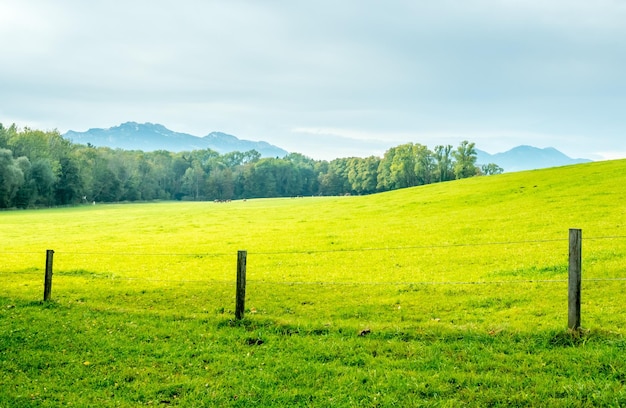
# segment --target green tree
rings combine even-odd
[[[377,186],[378,167],[380,163],[380,159],[374,156],[371,156],[366,158],[353,158],[349,160],[348,165],[349,168],[348,177],[352,190],[358,194],[370,194],[376,192]]]
[[[282,159],[274,159],[272,160],[274,167],[273,171],[275,176],[277,195],[283,197],[297,196],[301,194],[301,182],[299,178],[299,174],[293,162]]]
[[[158,198],[163,199],[177,198],[178,199],[185,195],[183,179],[186,171],[191,165],[191,161],[185,157],[185,153],[174,154],[165,150],[158,150],[146,155],[152,166],[152,179],[157,185]]]
[[[9,149],[9,140],[11,140],[18,132],[18,130],[16,124],[12,124],[9,128],[4,127],[1,122],[0,125],[0,149]]]
[[[134,181],[138,199],[143,200],[150,200],[160,198],[158,183],[157,182],[153,164],[149,159],[149,155],[147,155],[143,152],[138,152],[134,157],[136,164]]]
[[[246,198],[254,198],[263,196],[260,192],[259,186],[256,182],[257,179],[256,174],[256,168],[254,163],[246,163],[240,170],[237,179],[237,185],[236,189],[239,197]]]
[[[319,174],[320,194],[325,195],[345,195],[353,192],[348,176],[349,172],[349,168],[350,158],[338,158],[329,162],[325,172]]]
[[[477,175],[478,170],[476,166],[477,154],[475,147],[475,143],[471,143],[463,140],[453,153],[455,159],[454,168],[455,177],[458,179],[470,177]]]
[[[95,149],[92,160],[91,176],[90,178],[91,184],[90,193],[91,197],[88,196],[88,200],[107,202],[115,202],[121,199],[123,191],[123,186],[117,174],[111,168],[109,158],[115,152],[113,149],[100,147]]]
[[[414,144],[412,150],[415,157],[415,174],[417,181],[417,185],[421,185],[430,184],[433,178],[434,162],[433,153],[424,145],[418,144]]]
[[[32,166],[28,158],[23,156],[16,159],[15,162],[16,166],[23,172],[24,181],[16,193],[13,201],[15,206],[19,208],[28,208],[32,206],[37,198],[37,188],[32,177]]]
[[[300,191],[295,195],[313,195],[317,193],[319,189],[319,182],[316,171],[316,161],[299,153],[290,153],[283,159],[293,164],[294,170],[296,173],[295,177],[298,185],[297,189]]]
[[[183,179],[183,187],[189,197],[190,197],[194,200],[200,200],[204,196],[205,174],[204,170],[201,165],[200,161],[193,161],[191,166],[185,172]]]
[[[437,145],[434,149],[434,155],[433,155],[435,163],[434,179],[439,182],[448,181],[454,179],[454,173],[452,153],[453,145],[447,145],[445,146],[441,145]]]
[[[70,156],[65,156],[60,159],[59,163],[60,167],[59,171],[59,175],[55,185],[55,198],[57,203],[62,205],[71,204],[76,204],[81,202],[84,195],[84,187],[83,180],[81,176],[81,170],[75,158]],[[47,168],[42,171],[48,172]]]
[[[492,175],[501,174],[505,171],[501,167],[494,163],[488,163],[490,164],[483,165],[481,166],[481,170],[482,174],[487,175]]]
[[[426,146],[419,144],[408,143],[389,149],[385,154],[379,165],[378,178],[378,188],[381,190],[386,190],[416,186],[430,183],[432,178],[433,164],[433,158],[432,153]]]
[[[415,171],[416,165],[416,159],[413,153],[413,143],[401,145],[396,147],[390,168],[391,172],[391,178],[394,188],[404,188],[417,185],[417,176]]]
[[[0,149],[0,208],[8,208],[14,205],[13,201],[18,191],[24,182],[24,175],[13,156],[12,152],[7,149]]]
[[[247,163],[253,163],[258,161],[261,157],[260,153],[253,149],[253,150],[242,152],[237,151],[226,153],[222,156],[221,155],[220,161],[228,167],[232,168],[243,165]]]
[[[54,171],[52,164],[49,159],[38,159],[33,162],[28,171],[24,171],[25,177],[25,184],[29,183],[29,205],[33,204],[37,205],[52,206],[56,204],[55,197],[55,185],[57,182],[57,176]]]
[[[391,167],[396,150],[396,148],[392,147],[387,150],[384,155],[379,164],[377,175],[377,189],[380,191],[392,190],[391,189],[395,188],[394,183],[392,177],[392,172]]]
[[[217,167],[212,169],[207,178],[207,199],[229,200],[234,198],[234,188],[233,171],[229,168],[225,166]]]
[[[274,197],[278,196],[277,182],[274,167],[275,158],[263,158],[254,164],[254,182],[257,187],[256,197]]]

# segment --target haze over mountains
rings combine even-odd
[[[223,154],[234,151],[246,152],[253,149],[259,152],[262,157],[283,157],[290,153],[279,147],[263,141],[252,141],[239,139],[235,136],[220,132],[212,132],[203,137],[173,131],[160,124],[127,122],[120,125],[105,129],[99,128],[93,128],[84,132],[68,131],[62,136],[75,143],[86,144],[131,150],[141,150],[146,151],[165,150],[176,152],[196,150],[209,148]],[[477,149],[477,165],[494,163],[509,172],[560,166],[588,162],[592,160],[577,158],[571,158],[554,148],[539,148],[522,145],[505,152],[493,154]],[[297,152],[305,155],[307,152]]]
[[[589,162],[593,160],[578,158],[571,158],[553,147],[545,148],[540,148],[523,145],[501,153],[491,154],[477,149],[477,163],[481,164],[496,163],[507,172],[511,172],[561,166]]]

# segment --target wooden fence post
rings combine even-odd
[[[46,250],[46,264],[45,268],[44,289],[44,296],[43,300],[46,301],[50,300],[51,294],[52,283],[53,265],[53,258],[54,250]]]
[[[240,250],[238,253],[237,268],[236,301],[236,305],[235,316],[236,320],[240,320],[244,318],[245,303],[246,281],[246,271],[247,251]]]
[[[572,330],[579,330],[581,325],[581,295],[582,261],[582,229],[569,229],[569,242],[568,297],[568,328]]]

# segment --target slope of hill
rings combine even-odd
[[[129,150],[141,150],[145,151],[166,150],[174,152],[197,150],[209,148],[222,154],[234,151],[243,151],[256,150],[264,157],[283,157],[289,153],[285,150],[263,141],[252,141],[239,139],[234,136],[219,132],[213,132],[203,137],[173,131],[160,124],[127,122],[117,126],[105,129],[99,128],[93,128],[84,132],[68,131],[62,136],[74,142],[84,144],[90,143],[95,146],[104,146]]]
[[[494,163],[503,168],[505,172],[510,172],[553,167],[590,162],[591,160],[579,158],[571,158],[556,149],[551,147],[543,149],[525,145],[522,145],[505,152],[491,154],[477,149],[478,156],[477,163],[480,165],[485,164]]]
[[[626,311],[623,306],[626,214],[621,203],[626,191],[626,159],[466,179],[365,196],[240,200],[226,204],[178,202],[83,206],[5,213],[0,219],[3,260],[0,264],[0,367],[4,386],[0,388],[0,406],[57,406],[60,400],[72,405],[159,406],[418,406],[618,406],[626,397],[624,388]],[[567,331],[568,228],[583,229],[583,331]],[[241,248],[249,249],[246,312],[244,320],[233,320],[235,264]],[[41,302],[42,248],[56,248],[53,301]]]

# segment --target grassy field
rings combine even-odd
[[[224,203],[161,203],[100,205],[71,208],[0,213],[0,406],[324,406],[626,406],[626,356],[624,294],[626,287],[626,161],[611,161],[455,181],[368,196],[253,200]],[[567,332],[568,228],[583,229],[582,332]],[[248,250],[246,318],[234,321],[236,251]],[[42,303],[45,250],[55,250],[52,301]]]

